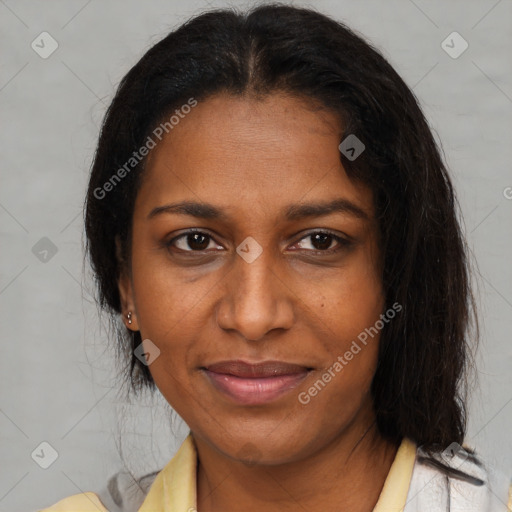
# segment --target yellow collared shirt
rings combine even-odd
[[[192,435],[189,434],[175,455],[156,477],[141,507],[138,512],[194,512],[197,506],[196,495],[196,484],[197,452]],[[405,505],[416,455],[416,445],[411,441],[404,438],[397,452],[385,482],[378,501],[373,512],[402,512]],[[40,512],[108,512],[95,493],[87,492],[69,497]]]

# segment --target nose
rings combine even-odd
[[[251,341],[258,341],[273,330],[281,329],[285,330],[290,329],[294,321],[294,301],[295,295],[288,285],[278,273],[277,265],[271,261],[269,251],[264,251],[257,259],[249,263],[239,256],[235,256],[234,268],[228,273],[222,283],[222,295],[216,310],[217,324],[224,330],[237,332],[245,339]]]

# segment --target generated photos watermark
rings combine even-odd
[[[315,382],[308,390],[299,393],[298,400],[301,404],[306,405],[310,402],[312,397],[316,396],[319,392],[323,390],[327,384],[341,372],[344,368],[362,349],[361,345],[366,346],[370,338],[372,339],[403,309],[401,304],[395,302],[386,312],[380,315],[380,319],[376,321],[374,325],[365,329],[358,335],[357,340],[353,340],[348,350],[342,355],[338,356],[336,360]]]

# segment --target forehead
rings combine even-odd
[[[282,205],[304,201],[336,199],[341,196],[358,204],[371,215],[371,194],[365,187],[349,179],[343,167],[338,147],[343,132],[338,116],[309,100],[281,94],[270,94],[260,99],[222,94],[198,103],[190,112],[181,116],[179,121],[149,154],[144,179],[136,202],[147,211],[161,203],[185,199],[227,205],[233,210],[246,208],[254,211],[269,212],[281,209]]]

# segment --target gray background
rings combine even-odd
[[[129,403],[119,394],[108,337],[91,296],[93,288],[87,269],[82,268],[82,203],[90,165],[102,116],[120,79],[153,43],[182,21],[206,8],[246,3],[155,1],[32,1],[0,0],[1,54],[0,101],[2,112],[2,186],[0,192],[1,251],[0,300],[2,339],[0,406],[0,510],[12,512],[33,510],[84,490],[100,490],[108,476],[125,465],[137,474],[165,465],[187,432],[178,421],[173,431],[169,426],[169,410],[159,397]],[[512,324],[512,199],[512,172],[512,95],[510,50],[512,46],[512,1],[331,1],[323,0],[310,5],[347,23],[378,46],[417,95],[443,149],[455,183],[463,214],[467,238],[478,264],[477,286],[483,324],[482,343],[477,356],[479,388],[472,395],[468,442],[484,454],[492,468],[512,475],[512,345],[509,340]],[[455,60],[442,49],[441,42],[453,31],[458,31],[470,46]],[[45,471],[30,456],[43,440],[59,453],[54,463]],[[30,47],[44,30],[50,33],[60,46],[45,60]],[[42,253],[43,236],[51,240],[58,252]],[[125,461],[117,453],[120,439]]]

